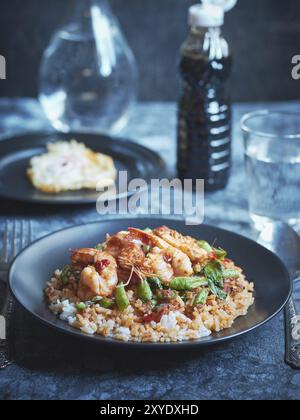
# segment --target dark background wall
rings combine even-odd
[[[238,0],[238,6],[226,16],[225,34],[231,45],[235,59],[235,66],[231,84],[232,95],[235,101],[251,101],[300,99],[300,83],[291,79],[291,59],[293,55],[300,54],[300,0]],[[196,0],[109,0],[136,55],[140,71],[140,100],[175,100],[178,94],[177,57],[179,48],[187,33],[186,17],[188,7]],[[40,58],[53,32],[64,20],[72,5],[77,0],[1,0],[0,27],[0,53],[7,58],[7,80],[0,83],[0,96],[35,96],[37,92],[37,77]]]

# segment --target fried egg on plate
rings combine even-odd
[[[27,172],[29,178],[34,187],[43,192],[52,194],[69,191],[76,191],[84,189],[96,190],[98,188],[114,185],[117,173],[113,159],[109,156],[99,153],[94,152],[82,143],[73,140],[69,142],[62,141],[47,144],[47,153],[32,158],[30,162],[30,167]]]

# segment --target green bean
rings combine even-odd
[[[63,283],[63,285],[66,285],[68,283],[70,275],[72,274],[72,270],[70,266],[71,265],[66,265],[65,267],[64,265],[61,275],[61,279]]]
[[[117,287],[115,295],[116,301],[117,306],[120,311],[124,311],[130,304],[129,300],[126,293],[125,288],[123,284],[121,284],[121,285]]]
[[[197,242],[199,246],[200,247],[209,253],[210,253],[214,250],[213,249],[208,242],[204,241],[205,240],[201,240],[197,241]]]
[[[86,308],[86,304],[82,302],[76,304],[76,309],[80,311],[85,310]]]
[[[176,277],[171,280],[169,285],[171,289],[179,291],[191,291],[199,287],[208,285],[207,284],[207,282],[206,278],[202,277]]]
[[[103,308],[108,309],[112,308],[112,307],[114,303],[112,300],[108,299],[104,299],[106,298],[102,299],[99,303],[99,305]]]
[[[200,305],[204,305],[206,304],[209,293],[207,290],[201,290],[197,295],[194,301],[194,304],[195,306]]]
[[[221,248],[217,248],[219,249],[215,249],[216,254],[218,259],[222,260],[227,257],[227,252]]]
[[[151,289],[147,280],[142,280],[138,286],[138,297],[145,302],[151,301],[151,300],[153,296]]]
[[[240,276],[240,272],[237,270],[231,269],[227,269],[229,270],[223,270],[223,277],[226,279],[235,278],[239,278]]]
[[[163,288],[160,278],[156,277],[148,277],[147,280],[151,287],[155,290],[159,289],[163,289]]]

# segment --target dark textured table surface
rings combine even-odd
[[[231,343],[195,352],[161,353],[109,352],[60,335],[32,320],[20,307],[15,310],[14,341],[16,363],[0,373],[0,399],[162,399],[300,399],[300,372],[294,371],[284,364],[284,335],[282,314],[260,329]],[[248,214],[242,151],[242,141],[238,126],[238,120],[243,113],[255,108],[270,107],[298,110],[300,103],[286,103],[282,104],[235,105],[234,162],[231,180],[225,191],[205,195],[206,216],[205,221],[243,234],[249,237],[255,237],[255,232],[251,229]],[[176,109],[174,104],[140,104],[128,128],[122,134],[157,150],[167,159],[169,172],[174,172]],[[33,221],[35,237],[40,237],[59,228],[100,218],[94,206],[66,208],[31,206],[0,200],[0,216],[1,230],[6,219],[30,217]],[[2,137],[15,133],[42,129],[47,126],[35,101],[0,100],[0,133]]]

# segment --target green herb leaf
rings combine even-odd
[[[223,290],[224,283],[223,268],[219,261],[213,261],[209,263],[204,267],[204,272],[207,278],[209,287],[211,292],[220,299],[225,301],[227,299],[227,295]]]
[[[226,300],[228,295],[219,287],[211,280],[209,278],[208,283],[208,285],[212,294],[216,296],[220,299],[224,301]]]
[[[223,270],[222,266],[220,262],[215,260],[216,261],[212,261],[205,266],[204,268],[204,272],[207,279],[211,279],[215,284],[219,286],[223,286]]]

